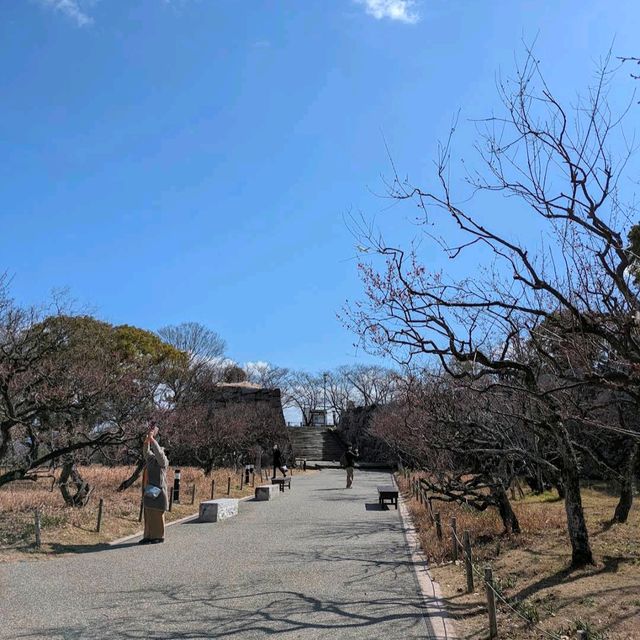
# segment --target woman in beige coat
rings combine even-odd
[[[155,439],[159,429],[154,426],[149,431],[145,440],[143,451],[145,462],[145,470],[143,476],[144,531],[143,539],[138,544],[152,544],[164,542],[164,514],[168,507],[167,471],[169,463],[164,451]]]

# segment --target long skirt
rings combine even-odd
[[[144,538],[149,539],[163,539],[164,537],[165,526],[164,517],[164,510],[145,507],[144,510]]]

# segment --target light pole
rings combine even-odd
[[[327,376],[327,372],[323,373],[323,377],[324,397],[323,406],[324,412],[323,410],[324,420],[324,426],[327,426],[327,410],[326,406],[327,400],[326,390]]]

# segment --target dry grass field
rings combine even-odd
[[[30,557],[42,558],[59,553],[78,553],[141,530],[142,526],[138,521],[141,491],[140,480],[125,492],[117,492],[116,487],[132,473],[133,467],[108,467],[94,465],[79,468],[82,477],[94,487],[89,503],[83,508],[66,507],[57,486],[51,491],[53,478],[43,477],[35,481],[19,481],[0,488],[0,562]],[[171,512],[165,515],[168,522],[197,513],[199,501],[211,498],[211,481],[215,479],[215,497],[227,496],[227,478],[231,478],[231,497],[240,497],[253,494],[253,486],[240,487],[240,474],[228,469],[218,469],[207,478],[199,468],[181,467],[181,503],[173,503]],[[40,549],[34,548],[35,532],[34,516],[36,507],[40,507],[41,517],[42,545]],[[99,498],[104,499],[104,510],[101,531],[96,533]],[[173,486],[173,468],[168,473],[168,485]],[[195,501],[192,505],[192,492],[195,484]],[[255,483],[260,485],[260,478],[256,476]],[[294,469],[294,474],[302,473]]]
[[[583,498],[596,565],[580,570],[570,570],[570,545],[565,528],[564,504],[555,494],[529,495],[513,503],[523,531],[520,536],[502,536],[500,519],[493,510],[482,513],[456,505],[433,500],[433,510],[440,512],[443,525],[443,540],[439,541],[427,508],[415,499],[406,498],[424,550],[429,559],[432,575],[440,585],[461,638],[476,639],[489,637],[484,585],[476,579],[474,593],[466,594],[466,580],[462,555],[457,563],[452,562],[451,517],[456,516],[459,539],[466,528],[470,533],[474,565],[480,572],[486,564],[492,567],[497,587],[512,606],[524,617],[537,624],[528,623],[503,604],[498,603],[498,627],[501,640],[545,638],[536,626],[557,637],[576,638],[576,629],[587,628],[589,640],[640,640],[640,509],[635,504],[626,524],[609,525],[618,498],[603,490],[585,489]],[[398,481],[406,496],[409,483],[400,476]]]

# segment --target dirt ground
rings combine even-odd
[[[53,554],[76,553],[142,530],[139,518],[141,491],[140,480],[124,492],[116,492],[118,485],[132,473],[134,467],[108,467],[94,465],[79,468],[81,475],[93,488],[89,502],[84,508],[65,507],[59,488],[52,483],[57,476],[41,476],[37,481],[18,481],[0,488],[0,562],[31,558],[45,558]],[[171,512],[165,513],[167,522],[197,513],[199,501],[211,498],[212,480],[214,484],[215,497],[227,497],[227,479],[231,478],[231,497],[241,497],[254,494],[252,485],[240,487],[241,481],[240,474],[228,469],[217,469],[207,478],[199,468],[181,467],[181,502],[172,504]],[[35,549],[35,507],[41,508],[41,549]],[[103,517],[100,534],[96,532],[99,499],[104,499]],[[174,469],[169,469],[168,484],[172,488]],[[261,484],[260,477],[256,475],[254,484]],[[294,476],[303,472],[293,469]]]
[[[513,502],[523,533],[517,536],[501,536],[502,527],[496,514],[488,511],[483,513],[433,500],[433,512],[440,511],[444,540],[439,541],[427,508],[415,499],[408,499],[408,505],[430,564],[433,577],[440,585],[460,638],[477,639],[489,637],[485,588],[479,576],[486,565],[492,566],[496,587],[513,609],[498,601],[498,629],[501,640],[551,637],[576,638],[576,629],[587,629],[589,640],[640,640],[640,509],[634,504],[627,523],[611,525],[610,521],[617,502],[616,496],[595,488],[584,490],[583,499],[596,565],[574,571],[569,568],[571,553],[563,502],[554,494],[528,495]],[[466,594],[466,576],[462,553],[457,563],[452,562],[452,538],[450,522],[452,516],[456,516],[458,537],[466,528],[470,533],[475,576],[474,593]],[[400,476],[399,484],[408,491],[408,483]]]

